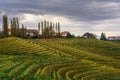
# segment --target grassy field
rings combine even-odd
[[[71,39],[23,39],[11,37],[9,38],[0,39],[0,80],[9,80],[13,79],[22,80],[120,80],[120,42],[104,41],[92,39],[79,38]]]

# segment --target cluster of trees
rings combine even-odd
[[[7,15],[3,15],[3,19],[2,30],[0,33],[0,37],[2,38],[3,36],[3,38],[8,37],[10,36],[15,37],[25,38],[26,36],[27,29],[22,23],[22,27],[20,29],[19,25],[19,21],[17,17],[13,17],[11,20],[10,25],[10,29],[8,23],[8,19]]]
[[[24,27],[23,23],[21,29],[19,26],[19,21],[17,17],[13,17],[13,19],[11,21],[11,34],[10,32],[11,36],[16,37],[25,38],[27,33],[27,29],[25,25]]]
[[[44,20],[44,21],[38,23],[38,29],[40,36],[39,34],[40,38],[46,38],[44,39],[51,38],[57,38],[61,37],[60,34],[60,22],[53,23],[53,22],[48,21]]]
[[[101,33],[100,41],[101,40],[107,40],[106,35],[105,33]]]

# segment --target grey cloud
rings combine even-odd
[[[109,7],[105,7],[106,4],[109,4],[109,2],[117,2],[117,4],[119,0],[83,0],[85,1],[81,0],[35,0],[37,1],[33,0],[21,0],[17,1],[13,0],[6,0],[6,2],[2,2],[0,1],[1,10],[3,10],[7,11],[11,13],[29,13],[40,14],[38,13],[43,14],[53,14],[65,16],[72,19],[79,20],[89,21],[90,20],[96,20],[107,19],[119,17],[119,16],[115,15],[120,12],[120,4],[117,8],[117,6]],[[95,6],[94,7],[93,3],[96,2]],[[102,4],[98,4],[100,3],[102,2]]]

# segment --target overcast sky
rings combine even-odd
[[[55,22],[59,21],[61,24],[61,31],[69,31],[73,34],[78,35],[82,35],[86,32],[89,32],[97,34],[98,36],[103,32],[105,32],[107,36],[112,36],[117,35],[115,36],[120,36],[120,0],[0,0],[0,17],[1,15],[0,22],[0,26],[2,26],[2,16],[3,14],[7,14],[10,20],[12,16],[13,17],[18,17],[21,24],[25,24],[28,28],[36,28],[37,30],[37,23],[45,19],[48,20]]]

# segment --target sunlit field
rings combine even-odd
[[[0,39],[0,80],[9,80],[13,79],[18,80],[120,80],[120,42],[114,41],[115,42],[109,41],[105,41],[93,39],[80,38],[66,39],[22,39],[13,37],[9,37],[9,38]]]

